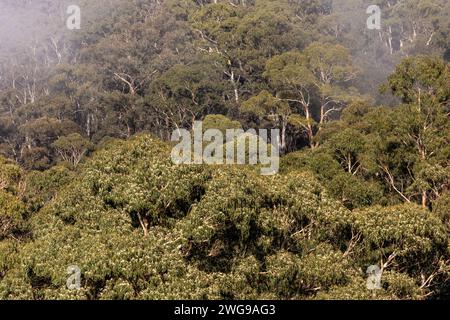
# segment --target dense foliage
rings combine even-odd
[[[382,30],[366,29],[368,1],[226,0],[118,0],[80,1],[83,17],[81,31],[64,30],[65,1],[27,1],[5,1],[6,10],[35,9],[35,20],[48,28],[47,33],[17,39],[15,44],[0,47],[0,299],[450,299],[450,144],[450,2],[443,0],[401,0],[375,1],[383,10]],[[262,177],[258,166],[175,165],[171,160],[170,133],[179,128],[191,129],[196,120],[203,120],[203,129],[278,128],[281,133],[281,173]],[[381,290],[368,290],[366,268],[377,264],[382,271]],[[67,289],[68,266],[78,266],[81,271],[81,290]]]
[[[33,233],[33,241],[3,241],[1,297],[11,299],[98,298],[117,299],[228,298],[232,299],[263,298],[283,299],[320,298],[416,298],[445,293],[448,276],[449,240],[448,231],[440,216],[412,204],[377,206],[350,211],[332,197],[311,173],[293,170],[289,173],[270,177],[262,176],[252,167],[224,167],[182,166],[171,164],[168,146],[147,135],[141,135],[127,142],[111,143],[87,164],[82,174],[60,192],[56,198],[27,221]],[[373,293],[366,288],[365,268],[375,262],[382,264],[385,274],[383,289]],[[82,290],[72,292],[66,288],[67,266],[76,264],[82,269]],[[9,232],[20,226],[18,222]]]

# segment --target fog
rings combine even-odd
[[[59,28],[64,28],[65,15],[65,8],[68,2],[65,0],[0,0],[0,53],[4,56],[13,52],[22,47],[27,47],[33,43],[45,40],[55,35]]]
[[[54,51],[52,40],[60,46],[64,45],[59,40],[67,33],[66,22],[68,15],[66,11],[69,5],[80,5],[82,12],[82,29],[85,30],[90,23],[94,24],[101,20],[101,16],[109,13],[106,8],[113,8],[119,3],[124,3],[124,0],[0,0],[0,64],[7,64],[10,59],[21,53],[29,54],[31,49],[47,47],[49,52]],[[331,29],[336,28],[336,37],[339,43],[338,33],[351,31],[355,38],[346,41],[344,45],[349,48],[356,64],[365,66],[366,73],[364,77],[373,79],[363,85],[362,91],[376,94],[378,85],[393,71],[394,67],[401,59],[402,53],[395,55],[387,54],[386,41],[380,43],[378,30],[367,30],[366,21],[368,17],[366,10],[373,1],[335,0],[332,3],[332,14],[321,22],[320,28]],[[398,47],[398,43],[394,36],[393,45]],[[116,14],[121,12],[120,7],[115,9]],[[330,31],[330,38],[334,37],[334,31]],[[55,59],[46,54],[46,59]],[[132,6],[135,0],[129,0]],[[366,42],[361,46],[362,41]]]

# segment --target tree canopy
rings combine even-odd
[[[3,17],[24,22],[8,26],[13,31],[0,34],[0,257],[0,299],[450,299],[450,64],[450,1],[441,0],[374,0],[383,12],[380,29],[367,29],[367,1],[309,0],[118,0],[78,1],[82,14],[81,30],[66,29],[66,1],[10,1],[0,4],[0,28],[6,27]],[[280,129],[281,172],[263,177],[259,165],[198,165],[176,164],[171,160],[172,132],[194,132],[197,121],[203,121],[203,131],[237,129],[248,132],[218,145],[219,149],[246,142],[257,129]],[[375,291],[367,286],[367,270],[375,266],[381,271],[381,287]],[[81,270],[80,290],[68,289],[68,268],[75,266]]]

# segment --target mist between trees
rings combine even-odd
[[[216,0],[140,0],[58,1],[0,0],[0,299],[250,299],[373,299],[449,298],[449,260],[450,194],[448,190],[450,147],[449,98],[450,2],[443,0],[334,1],[330,0]],[[279,130],[280,172],[273,176],[260,176],[261,165],[220,166],[177,164],[171,160],[172,132],[195,134],[194,124],[202,120],[202,134],[210,130]],[[366,284],[368,266],[380,267],[381,289],[369,290]],[[79,291],[67,289],[67,267],[76,266],[81,272]],[[68,5],[80,7],[81,28],[67,29]],[[368,28],[368,8],[374,4],[381,9],[380,28]]]

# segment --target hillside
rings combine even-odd
[[[341,299],[450,299],[450,50],[450,2],[443,0],[402,0],[374,1],[383,12],[380,29],[370,29],[366,26],[368,1],[298,0],[114,0],[80,1],[81,29],[66,29],[66,0],[0,1],[0,196],[0,299]],[[190,137],[186,148],[194,161],[176,161],[176,138]],[[270,156],[273,175],[264,175],[261,148]],[[226,160],[212,164],[200,158],[205,150]],[[368,282],[374,269],[380,277],[377,284]],[[232,160],[241,156],[245,164],[229,163],[230,151]],[[223,142],[231,128],[239,133]],[[270,133],[252,145],[251,139]]]
[[[448,254],[448,230],[436,215],[411,204],[384,207],[378,206],[351,211],[332,198],[312,174],[300,171],[264,178],[251,168],[186,166],[172,165],[167,146],[145,134],[124,143],[120,142],[97,153],[77,178],[60,192],[53,201],[28,221],[33,237],[33,242],[18,244],[12,240],[2,241],[3,260],[0,294],[3,299],[52,299],[75,298],[103,299],[238,299],[373,298],[366,288],[365,271],[361,267],[381,256],[387,258],[384,288],[373,296],[382,299],[419,298],[424,292],[417,283],[423,272],[432,273]],[[67,278],[66,269],[75,262],[82,267],[83,285],[81,291],[69,291],[65,286]],[[437,280],[444,280],[447,274],[437,274]],[[435,294],[446,288],[437,286]]]

